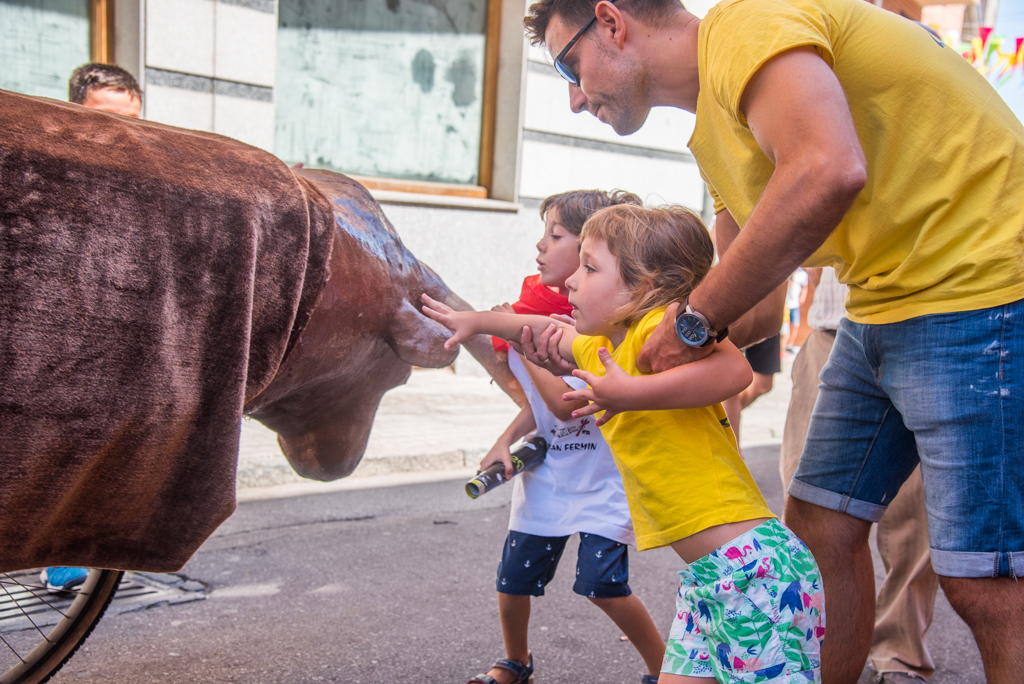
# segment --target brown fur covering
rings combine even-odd
[[[178,569],[234,509],[237,450],[243,405],[269,384],[325,286],[334,219],[319,192],[270,154],[223,137],[130,120],[77,106],[0,92],[0,373],[0,571],[52,564],[168,571]]]

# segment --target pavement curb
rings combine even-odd
[[[468,469],[475,469],[486,453],[487,449],[458,449],[432,454],[392,457],[364,458],[351,475],[342,479],[355,480],[362,478],[421,473],[425,475],[443,471],[460,471]],[[286,463],[269,465],[240,465],[237,475],[236,486],[238,490],[269,487],[284,485],[297,485],[320,482],[301,477]]]

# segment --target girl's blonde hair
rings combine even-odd
[[[651,311],[674,302],[682,302],[707,274],[713,264],[714,248],[710,235],[699,216],[692,210],[676,205],[650,209],[631,205],[618,205],[599,210],[586,221],[580,236],[581,240],[600,239],[605,241],[610,252],[618,258],[621,278],[630,291],[629,303],[617,311],[613,323],[629,326]]]

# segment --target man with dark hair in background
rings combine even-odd
[[[142,93],[135,78],[128,71],[113,65],[90,62],[75,69],[69,82],[69,101],[76,104],[133,118],[140,118]]]
[[[99,63],[89,63],[75,69],[69,81],[69,101],[90,108],[134,118],[140,117],[142,92],[135,78],[127,71],[117,66]],[[40,574],[40,580],[51,594],[74,590],[84,583],[88,576],[87,568],[55,566],[45,568]]]

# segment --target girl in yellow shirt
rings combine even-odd
[[[635,359],[671,302],[683,301],[711,268],[714,246],[698,215],[682,207],[650,209],[619,205],[595,213],[581,232],[581,267],[566,281],[575,326],[543,317],[490,312],[456,312],[424,295],[424,312],[453,331],[448,348],[477,333],[516,340],[527,327],[536,338],[555,324],[559,353],[575,360],[588,389],[565,393],[564,400],[588,399],[591,403],[573,415],[603,414],[597,419],[622,475],[639,550],[670,545],[684,562],[674,619],[662,669],[661,684],[695,683],[710,678],[731,682],[820,681],[820,646],[824,631],[824,600],[818,567],[807,547],[773,516],[738,453],[735,438],[720,402],[746,388],[753,376],[739,349],[727,341],[717,342],[706,358],[659,374],[640,374]]]

